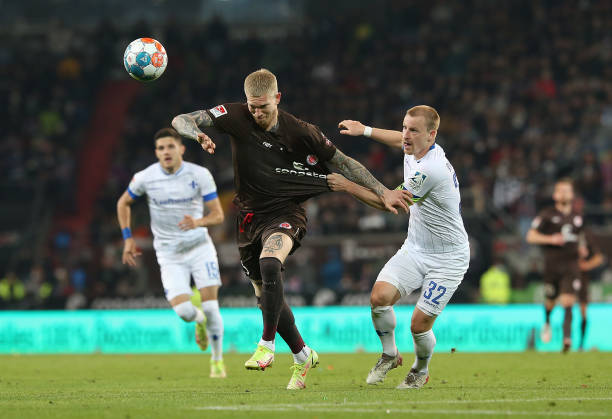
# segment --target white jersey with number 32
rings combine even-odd
[[[434,144],[423,158],[415,159],[413,155],[404,155],[404,189],[413,194],[415,203],[410,208],[410,215],[406,245],[418,251],[432,253],[444,253],[466,248],[468,244],[468,238],[461,215],[461,203],[458,180],[454,170],[441,146]]]

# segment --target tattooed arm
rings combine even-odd
[[[330,161],[338,170],[344,176],[355,183],[371,190],[379,197],[386,208],[393,213],[397,214],[396,206],[408,213],[408,206],[404,199],[400,191],[391,191],[383,185],[360,163],[344,154],[336,148],[336,152]]]
[[[211,154],[213,154],[216,147],[215,143],[205,134],[200,129],[200,127],[210,127],[214,125],[211,118],[205,110],[199,110],[186,114],[182,114],[173,118],[172,125],[177,131],[181,135],[196,141],[201,144],[202,148]]]

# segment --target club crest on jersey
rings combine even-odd
[[[408,183],[413,192],[419,192],[419,191],[422,187],[427,177],[428,176],[423,173],[418,171],[416,171],[413,176],[409,178]]]
[[[284,222],[279,225],[280,228],[289,229],[293,228],[292,227],[291,224],[287,222]]]
[[[215,107],[210,109],[210,112],[217,118],[228,113],[224,105],[219,105]]]
[[[312,166],[316,165],[318,162],[318,157],[314,155],[311,154],[306,157],[306,163]]]

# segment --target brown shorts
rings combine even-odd
[[[300,242],[306,234],[306,218],[304,209],[299,206],[283,211],[279,211],[269,214],[261,214],[245,211],[239,212],[236,227],[237,238],[241,263],[244,272],[255,282],[261,282],[261,276],[259,268],[259,260],[262,250],[263,244],[270,235],[276,232],[280,232],[290,236],[293,240],[293,246],[290,252],[291,255],[300,245]]]
[[[580,274],[577,266],[575,267],[569,267],[565,270],[556,269],[551,271],[547,269],[544,273],[544,294],[547,299],[556,299],[561,294],[574,294],[578,292],[580,288]]]
[[[589,274],[584,272],[581,272],[580,277],[580,287],[577,292],[578,299],[580,303],[588,303],[589,299],[588,300],[588,295],[590,279]]]

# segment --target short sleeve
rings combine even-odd
[[[433,168],[424,167],[417,170],[413,170],[405,175],[403,186],[403,188],[413,195],[414,200],[418,200],[424,197],[436,184],[440,182],[440,173]]]
[[[198,174],[198,181],[203,199],[205,202],[209,201],[218,197],[216,184],[212,175],[208,169],[202,168]]]
[[[532,221],[531,226],[531,228],[536,230],[540,232],[543,232],[547,221],[549,217],[548,216],[548,210],[544,210],[539,213],[536,216]]]
[[[316,154],[319,158],[321,162],[326,162],[332,159],[336,151],[336,147],[322,132],[319,128],[311,124],[309,128],[310,133],[310,137],[312,142],[312,146]]]
[[[236,103],[228,103],[224,104],[221,104],[207,110],[206,111],[211,118],[214,127],[219,131],[230,134],[235,134],[237,126],[237,120],[244,112],[242,104]]]
[[[141,172],[135,174],[131,180],[127,189],[128,193],[132,199],[137,199],[143,196],[146,192],[143,173]]]

